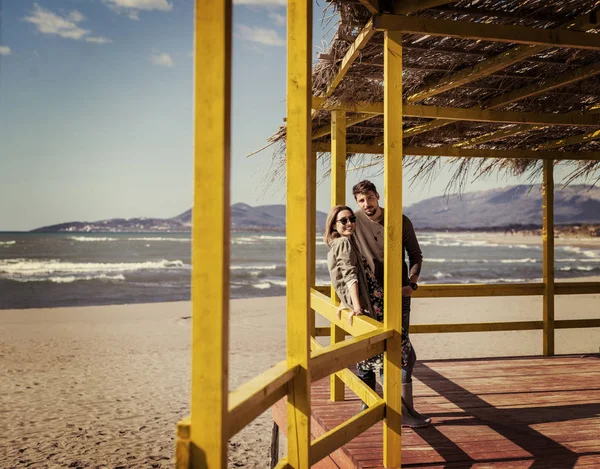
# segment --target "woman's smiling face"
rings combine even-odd
[[[353,233],[355,229],[355,225],[356,217],[348,210],[341,210],[337,215],[335,225],[336,229],[341,236],[350,237]]]

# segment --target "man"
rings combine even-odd
[[[403,424],[412,427],[418,427],[428,425],[431,419],[418,413],[413,407],[412,374],[416,360],[416,355],[410,341],[408,332],[410,323],[411,294],[418,288],[418,280],[420,273],[423,259],[421,250],[410,219],[403,214],[403,227],[402,240],[404,252],[408,253],[409,265],[403,259],[402,308],[402,416]],[[383,288],[384,266],[384,208],[379,206],[379,195],[374,184],[366,179],[353,186],[353,195],[360,208],[356,213],[356,224],[355,237],[359,248]],[[375,373],[371,371],[359,371],[359,377],[374,390],[375,388]],[[381,370],[381,378],[383,381],[383,370]]]

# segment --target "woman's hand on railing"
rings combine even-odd
[[[356,309],[354,310],[353,310],[348,319],[349,319],[349,323],[351,327],[353,324],[353,319],[355,316],[362,315],[363,313],[361,309]]]

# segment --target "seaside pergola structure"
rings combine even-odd
[[[554,320],[554,295],[600,293],[600,283],[554,283],[553,165],[559,161],[576,160],[575,175],[596,170],[600,163],[599,138],[600,30],[595,1],[517,0],[331,0],[340,11],[341,24],[330,51],[312,71],[312,0],[288,0],[287,17],[287,125],[273,140],[285,140],[288,224],[286,247],[287,279],[287,359],[230,393],[228,389],[228,327],[229,315],[231,34],[232,0],[205,0],[195,2],[195,197],[193,215],[192,321],[193,325],[191,416],[178,423],[176,448],[177,468],[224,468],[227,464],[227,442],[233,435],[282,398],[287,397],[288,454],[276,467],[308,468],[383,419],[383,466],[401,467],[401,288],[402,248],[402,157],[413,154],[431,162],[435,157],[451,158],[463,165],[475,160],[520,171],[541,165],[543,173],[543,279],[541,283],[481,285],[425,285],[417,291],[420,297],[543,296],[543,311],[540,321],[493,323],[411,325],[412,333],[543,330],[543,355],[554,355],[554,333],[557,328],[600,327],[600,319]],[[385,202],[385,324],[361,316],[349,327],[346,314],[337,320],[334,293],[315,286],[316,152],[331,153],[332,204],[344,203],[346,160],[351,153],[383,155]],[[344,383],[370,407],[315,439],[311,437],[311,383],[331,375],[331,400],[342,400]],[[379,352],[385,352],[386,376],[383,399],[363,384],[347,367]],[[331,329],[315,327],[315,311],[331,322]],[[332,344],[322,348],[314,337],[330,335]]]

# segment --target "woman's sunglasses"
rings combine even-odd
[[[356,221],[356,217],[355,216],[352,216],[348,217],[344,217],[338,220],[337,221],[337,222],[343,224],[341,225],[346,225],[348,222],[353,223],[357,222]]]

